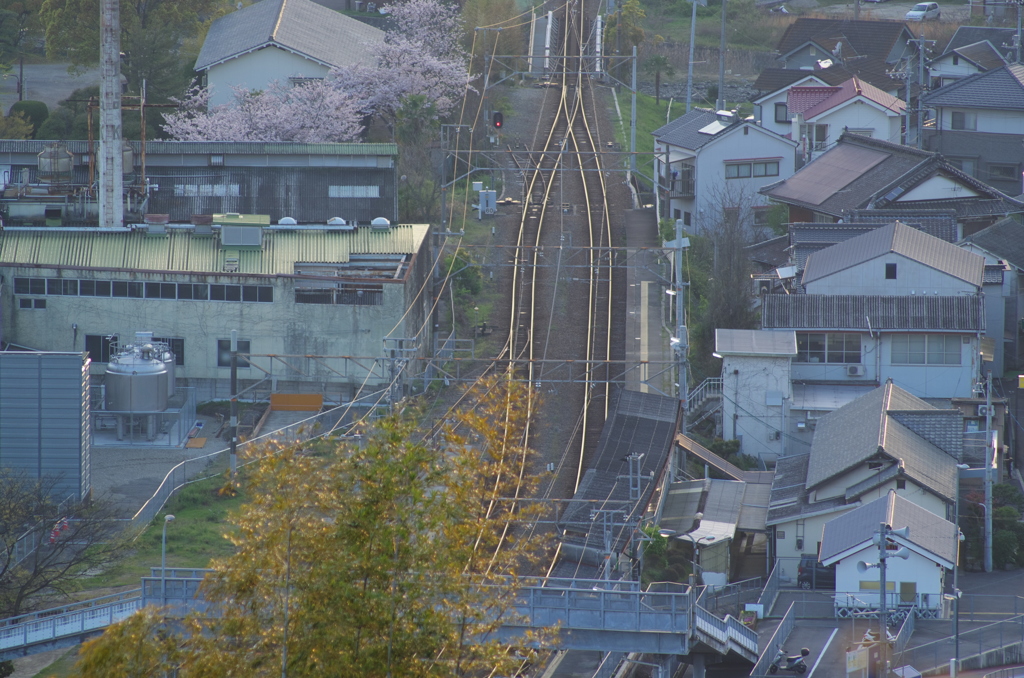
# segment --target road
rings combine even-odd
[[[896,20],[903,21],[907,12],[917,3],[913,2],[879,2],[873,3],[861,2],[860,18],[864,20]],[[909,24],[915,34],[921,33],[921,29],[928,34],[930,28],[938,28],[942,24],[955,23],[960,24],[968,22],[970,11],[969,4],[947,4],[939,2],[941,10],[941,18],[937,21],[914,23]],[[852,18],[855,10],[853,2],[819,7],[816,11],[829,16]]]
[[[95,68],[88,69],[79,75],[73,75],[68,72],[68,63],[47,63],[45,64],[24,64],[23,69],[25,86],[23,99],[44,101],[52,112],[60,101],[66,99],[76,89],[95,85],[99,86],[99,70]],[[19,69],[16,64],[8,75],[0,79],[0,103],[5,114],[18,99],[17,87],[19,74]]]

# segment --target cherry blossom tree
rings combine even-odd
[[[313,81],[293,87],[286,87],[274,82],[266,91],[255,92],[240,88],[235,88],[233,102],[219,106],[209,107],[209,89],[194,85],[179,103],[178,111],[165,115],[164,131],[173,138],[182,141],[286,141],[306,143],[355,141],[362,131],[360,103],[344,91],[325,81]]]

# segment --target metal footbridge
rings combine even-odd
[[[641,652],[666,655],[686,655],[692,653],[736,654],[754,663],[758,656],[757,634],[730,616],[720,618],[695,603],[696,594],[684,585],[662,585],[656,590],[641,591],[637,582],[578,579],[526,579],[513,602],[516,620],[507,622],[497,633],[498,639],[512,641],[528,631],[557,627],[558,631],[544,646],[549,649],[596,650],[607,652]],[[165,578],[160,578],[160,568],[153,568],[150,577],[143,578],[140,589],[2,620],[0,624],[0,660],[78,644],[147,605],[166,605],[173,616],[206,609],[198,590],[206,570],[167,569]]]

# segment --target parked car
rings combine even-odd
[[[819,562],[817,556],[804,554],[798,568],[798,586],[804,590],[819,589],[835,589],[836,582],[835,577],[835,566],[826,566]]]
[[[939,20],[941,13],[939,6],[936,2],[923,2],[915,5],[905,16],[906,21],[921,21],[934,19]]]

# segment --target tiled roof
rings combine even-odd
[[[983,283],[984,267],[984,258],[898,222],[894,222],[824,249],[810,256],[805,265],[802,281],[804,285],[888,253],[896,253],[980,288]]]
[[[1013,199],[946,163],[940,154],[916,149],[878,139],[844,133],[834,147],[816,158],[787,179],[762,188],[759,192],[777,201],[799,206],[838,217],[849,211],[871,207],[885,209],[952,209],[960,219],[979,216],[1016,214],[1024,210],[1024,203]],[[896,202],[901,195],[938,174],[968,187],[980,197],[912,202]]]
[[[195,70],[200,71],[232,58],[271,45],[299,54],[330,67],[369,62],[373,58],[369,46],[383,41],[384,33],[379,29],[308,0],[262,0],[217,19],[210,27],[195,66]]]
[[[769,294],[762,297],[762,329],[804,329],[858,331],[922,331],[979,332],[985,329],[983,301],[974,295],[946,296],[878,296],[787,294]]]
[[[216,274],[223,273],[225,250],[238,249],[238,275],[292,275],[295,262],[320,263],[346,263],[351,254],[415,254],[429,231],[427,225],[397,225],[385,231],[362,228],[349,232],[318,230],[280,231],[264,229],[262,247],[258,249],[239,249],[221,245],[220,238],[213,235],[199,235],[184,229],[170,229],[166,235],[154,236],[140,230],[100,231],[96,229],[7,229],[0,233],[0,264],[16,266],[104,269]]]
[[[943,86],[923,96],[922,100],[927,106],[995,109],[1020,111],[1024,110],[1024,64],[1011,64],[969,76]]]
[[[920,409],[903,411],[892,409],[887,414],[918,435],[927,440],[957,460],[961,459],[963,454],[963,413],[958,409],[938,409],[926,410]]]
[[[853,210],[844,215],[845,221],[851,224],[872,224],[883,225],[896,220],[950,243],[957,241],[957,222],[955,210],[917,209],[897,207],[889,209]]]
[[[716,111],[709,109],[695,108],[654,131],[653,136],[658,141],[691,150],[696,150],[714,139],[714,135],[700,134],[699,130],[717,120]]]
[[[896,538],[918,547],[947,567],[953,564],[957,548],[954,524],[901,496],[895,491],[890,490],[886,495],[829,521],[824,526],[819,558],[825,562],[850,549],[860,546],[874,546],[872,541],[881,524],[885,523],[895,529],[909,528],[909,536]]]
[[[989,41],[986,40],[956,49],[955,52],[980,68],[984,70],[990,70],[1005,65],[1007,62],[1000,53]]]
[[[890,382],[821,418],[817,425],[808,463],[807,488],[812,489],[872,460],[888,460],[895,464],[902,463],[904,476],[944,499],[950,500],[955,494],[957,460],[889,415],[889,411],[936,410],[931,406]],[[955,425],[953,418],[947,418],[949,425]]]
[[[958,28],[946,46],[946,52],[987,40],[994,46],[1000,46],[1004,44],[1010,44],[1016,34],[1015,29],[965,25]]]
[[[855,76],[864,82],[869,83],[884,91],[902,91],[905,87],[903,83],[888,74],[889,65],[880,57],[859,57],[840,63],[836,63],[824,69],[808,70],[776,68],[766,68],[761,71],[753,87],[764,95],[783,89],[809,76],[813,76],[827,85],[836,86]]]
[[[806,482],[810,454],[804,454],[781,456],[777,461],[771,491],[766,525],[776,525],[790,521],[796,517],[840,512],[849,509],[851,505],[841,496],[809,504]]]
[[[902,34],[907,33],[907,37],[913,37],[903,22],[893,21],[876,21],[837,19],[821,19],[800,17],[789,26],[777,46],[777,50],[780,55],[785,56],[807,43],[812,42],[831,49],[839,38],[844,44],[844,57],[853,53],[884,58],[888,56]]]
[[[835,93],[805,110],[804,117],[809,120],[825,112],[833,109],[857,97],[861,97],[896,113],[901,113],[905,108],[905,103],[900,99],[883,91],[882,90],[855,77],[842,83]]]
[[[262,142],[184,141],[150,140],[146,142],[147,155],[204,155],[213,154],[236,155],[280,155],[353,156],[398,155],[397,145],[392,143],[318,143]],[[0,154],[38,154],[55,141],[0,139]],[[83,155],[89,153],[89,142],[84,140],[61,141],[71,153]],[[138,154],[142,146],[136,141],[127,141]]]
[[[772,269],[788,265],[790,260],[789,253],[789,235],[782,235],[745,247],[749,259],[755,263]]]
[[[789,115],[801,114],[833,96],[841,91],[841,87],[837,86],[794,86],[787,92],[787,107]]]
[[[1004,218],[985,229],[965,238],[965,242],[973,243],[1017,268],[1024,269],[1024,225],[1011,218]]]

